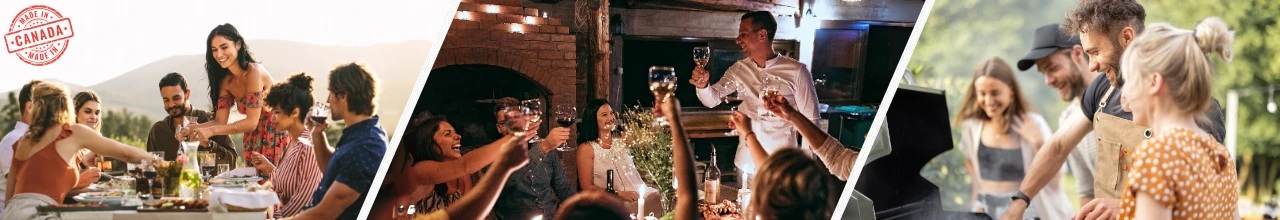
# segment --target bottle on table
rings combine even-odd
[[[712,148],[711,158],[710,163],[707,167],[704,173],[704,198],[707,203],[716,203],[719,199],[721,185],[720,183],[721,173],[717,165],[716,150]]]
[[[614,185],[614,170],[610,169],[606,171],[606,186],[605,191],[611,194],[617,195],[619,193],[615,190]]]

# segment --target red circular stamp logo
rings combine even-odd
[[[58,60],[67,48],[70,38],[74,36],[70,19],[64,17],[57,11],[47,6],[41,5],[34,5],[19,12],[12,22],[8,32],[4,37],[7,50],[10,54],[14,54],[23,61],[34,66],[42,66],[50,64]]]

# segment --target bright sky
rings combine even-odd
[[[440,29],[453,9],[449,1],[427,0],[372,0],[368,1],[298,0],[251,1],[247,0],[228,0],[199,2],[162,0],[120,1],[98,1],[94,0],[60,1],[0,0],[0,21],[4,21],[4,32],[9,33],[8,28],[14,16],[26,7],[39,4],[49,6],[71,20],[75,35],[71,38],[65,53],[58,61],[46,66],[36,67],[23,62],[14,54],[0,53],[0,91],[16,90],[29,79],[57,79],[79,85],[88,86],[107,80],[148,63],[175,55],[204,54],[207,34],[216,26],[223,23],[232,23],[246,39],[278,39],[325,45],[355,46],[399,42],[410,40],[432,40],[443,36]]]

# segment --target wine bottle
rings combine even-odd
[[[712,147],[711,160],[704,173],[704,197],[706,202],[711,203],[718,203],[720,191],[721,186],[720,181],[721,173],[717,165],[716,150]]]
[[[605,189],[608,193],[616,195],[618,194],[614,187],[614,170],[611,169],[606,171],[606,187]]]

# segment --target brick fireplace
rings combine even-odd
[[[548,98],[547,106],[572,105],[577,104],[576,55],[575,36],[569,33],[569,28],[563,25],[559,18],[544,18],[538,9],[523,7],[521,0],[462,0],[432,70],[455,65],[480,64],[502,67],[522,73],[551,91],[554,95]]]
[[[576,38],[559,18],[545,18],[542,10],[523,7],[523,0],[462,0],[452,22],[414,112],[428,111],[448,116],[463,137],[464,153],[499,138],[492,115],[492,99],[507,97],[522,99],[542,99],[544,103],[544,120],[539,133],[544,134],[555,124],[550,120],[554,106],[579,106],[588,98],[581,89],[586,82],[579,80]],[[566,176],[573,183],[577,183],[576,152],[558,152],[562,159]]]

